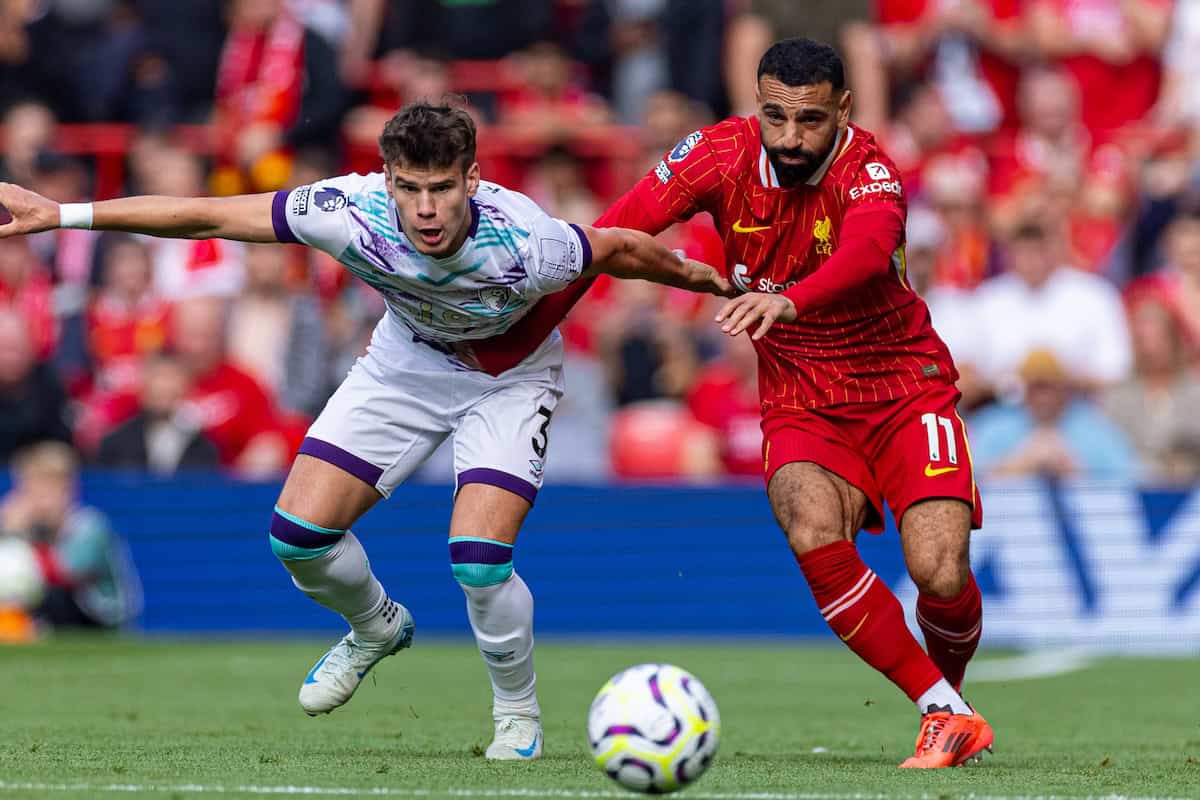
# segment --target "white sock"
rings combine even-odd
[[[384,641],[392,632],[394,614],[384,613],[394,605],[387,597],[381,584],[371,571],[365,551],[352,532],[347,531],[338,543],[325,554],[310,560],[280,560],[290,572],[295,586],[323,606],[341,614],[351,626],[357,639],[367,641]]]
[[[972,715],[973,711],[947,681],[943,678],[927,690],[918,698],[917,703],[919,710],[923,713],[927,713],[931,706],[935,706],[941,709],[948,708],[952,714]]]
[[[468,616],[479,648],[489,671],[494,693],[493,718],[514,715],[541,718],[536,695],[536,678],[533,661],[533,598],[525,582],[515,572],[504,583],[485,587],[462,586],[467,599]]]

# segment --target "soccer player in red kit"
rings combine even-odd
[[[902,767],[934,768],[959,765],[992,746],[993,730],[961,697],[958,690],[982,629],[981,596],[968,565],[969,535],[982,521],[963,421],[957,413],[956,371],[948,351],[931,326],[926,304],[907,286],[903,245],[906,208],[899,174],[870,133],[849,123],[851,100],[839,55],[830,47],[804,38],[774,44],[759,62],[757,117],[733,118],[689,135],[595,224],[634,227],[654,234],[703,210],[711,213],[724,240],[729,280],[743,293],[725,305],[716,319],[728,335],[750,334],[758,351],[764,470],[770,502],[827,624],[854,652],[901,688],[923,713],[915,753]],[[925,653],[908,629],[897,597],[862,561],[853,542],[860,528],[880,532],[885,499],[898,520],[905,563],[919,591],[917,615],[929,650]],[[472,344],[483,368],[498,372],[548,335],[583,290],[545,299],[504,336]]]

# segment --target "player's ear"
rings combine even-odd
[[[478,162],[474,162],[466,171],[466,187],[468,196],[472,197],[477,193],[481,177],[481,170]]]
[[[849,122],[852,104],[852,93],[849,88],[845,88],[842,92],[838,105],[838,128],[845,128]]]

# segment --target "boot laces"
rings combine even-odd
[[[918,748],[918,753],[923,754],[935,748],[937,742],[948,721],[943,717],[934,717],[926,720],[921,732]]]

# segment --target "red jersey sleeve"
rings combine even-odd
[[[799,314],[843,300],[868,281],[885,275],[892,267],[893,255],[903,242],[906,211],[902,185],[896,167],[876,151],[869,154],[866,161],[845,175],[844,190],[845,202],[838,247],[820,268],[783,293],[795,304]]]
[[[704,130],[700,130],[688,135],[633,187],[597,218],[593,227],[619,227],[635,229],[654,235],[676,222],[688,219],[719,197],[721,169]],[[563,290],[544,297],[526,315],[502,335],[472,343],[472,349],[481,369],[496,376],[515,366],[544,341],[591,286],[595,279],[586,279],[574,283]]]

